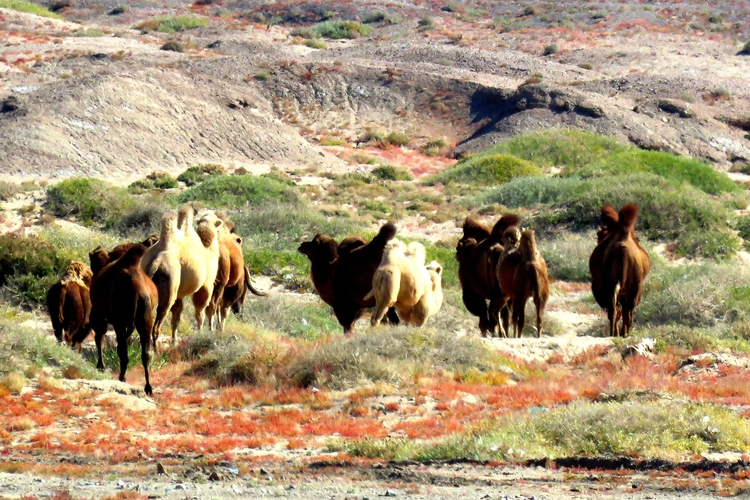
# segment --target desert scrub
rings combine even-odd
[[[316,39],[309,39],[304,41],[304,43],[307,47],[315,49],[327,49],[327,45],[322,40]]]
[[[401,327],[383,327],[376,336],[365,331],[344,339],[338,338],[301,353],[289,362],[286,368],[285,375],[292,385],[303,386],[315,385],[336,388],[348,387],[355,383],[381,381],[396,382],[416,372],[429,373],[437,369],[457,373],[475,370],[480,372],[494,369],[502,362],[501,358],[489,350],[479,339],[467,336],[458,338],[451,332]]]
[[[156,195],[147,195],[139,198],[138,203],[126,210],[118,217],[108,220],[105,225],[105,229],[132,240],[142,240],[147,236],[151,234],[160,232],[161,225],[161,221],[163,214],[173,208],[166,204],[164,200]]]
[[[244,305],[243,319],[268,331],[281,333],[292,338],[301,338],[307,340],[315,340],[341,331],[341,327],[332,313],[331,308],[316,296],[313,303],[305,303],[298,298],[285,294],[259,298],[251,297]]]
[[[54,226],[42,228],[37,235],[45,242],[55,248],[59,258],[65,262],[69,260],[76,260],[89,264],[89,252],[100,245],[109,250],[122,242],[121,238],[105,233],[95,229],[79,228],[74,231]]]
[[[591,252],[597,243],[595,231],[586,231],[584,232],[567,232],[553,238],[544,238],[539,241],[539,250],[546,262],[551,278],[567,281],[586,282],[590,281],[590,275],[588,262]]]
[[[440,183],[445,184],[452,182],[463,184],[475,184],[485,186],[502,184],[510,181],[518,177],[541,176],[541,170],[529,162],[509,155],[498,154],[478,157],[474,156],[463,160],[431,177],[424,181],[429,185],[434,185]]]
[[[397,132],[391,132],[385,137],[385,141],[392,145],[397,146],[404,146],[410,143],[410,139],[405,133]]]
[[[83,224],[104,223],[117,217],[135,205],[135,200],[124,188],[116,187],[98,179],[82,178],[68,179],[49,187],[47,191],[47,207],[56,216],[63,217],[76,216]]]
[[[203,17],[191,16],[158,16],[151,19],[143,21],[133,27],[144,32],[158,31],[157,32],[169,33],[202,27],[209,26],[209,20]]]
[[[134,194],[141,194],[152,189],[169,189],[178,187],[178,183],[176,179],[164,172],[153,172],[147,175],[145,179],[138,180],[132,183],[127,187],[129,191]]]
[[[739,54],[744,55],[750,55],[750,41],[747,41],[739,52]]]
[[[276,375],[284,361],[285,350],[279,343],[266,340],[254,334],[246,335],[241,332],[233,331],[231,326],[223,333],[201,332],[189,337],[181,339],[175,350],[180,359],[193,362],[187,373],[212,379],[223,386],[242,383],[259,385],[273,383],[276,379]]]
[[[3,8],[50,18],[58,19],[62,19],[62,17],[35,3],[18,0],[0,0],[0,8]]]
[[[674,460],[705,452],[744,451],[750,444],[750,421],[730,410],[716,405],[668,401],[595,403],[579,401],[566,406],[548,411],[505,417],[478,430],[445,439],[435,444],[415,445],[406,440],[365,441],[351,444],[347,449],[350,454],[399,460],[524,460],[538,458],[556,458],[574,456],[623,456],[639,458],[662,458]]]
[[[68,263],[68,259],[59,252],[56,247],[39,237],[33,235],[27,236],[17,233],[7,233],[0,236],[0,286],[5,297],[14,303],[26,306],[34,306],[44,303],[48,288],[56,281],[63,270]]]
[[[649,276],[644,283],[644,294],[642,302],[636,313],[637,321],[642,324],[653,325],[682,325],[692,327],[709,327],[721,322],[729,323],[750,320],[750,273],[744,267],[731,263],[708,263],[676,267],[661,267]]]
[[[13,197],[19,192],[20,192],[20,188],[17,184],[9,182],[4,181],[0,181],[0,201],[6,201]]]
[[[677,183],[652,174],[640,173],[584,180],[576,178],[542,177],[530,177],[517,179],[479,196],[473,206],[497,203],[512,209],[523,208],[534,208],[539,212],[528,221],[537,229],[547,231],[563,227],[579,230],[598,228],[601,206],[609,203],[618,209],[626,203],[634,202],[640,207],[635,231],[643,237],[675,244],[676,254],[683,255],[721,258],[735,254],[740,246],[740,240],[733,233],[728,223],[732,218],[730,206],[687,184]]]
[[[401,167],[397,167],[392,165],[383,164],[371,171],[372,175],[379,179],[395,181],[407,181],[414,180],[409,170]]]
[[[420,148],[420,152],[425,155],[430,157],[434,157],[443,154],[446,146],[445,140],[441,138],[428,141],[425,145]]]
[[[186,186],[190,187],[200,183],[212,177],[227,175],[226,169],[222,166],[217,164],[203,164],[191,167],[186,170],[177,177],[178,181],[185,183]]]
[[[58,343],[53,336],[42,333],[37,329],[25,327],[10,319],[0,317],[0,373],[8,373],[14,371],[23,371],[31,366],[44,367],[48,366],[63,371],[74,371],[84,378],[103,378],[96,369],[88,364],[85,360],[66,345]]]
[[[317,24],[312,27],[313,31],[320,37],[331,39],[352,39],[367,35],[372,31],[371,27],[355,21],[333,20]]]
[[[210,178],[178,195],[177,199],[179,203],[194,202],[200,202],[212,208],[235,208],[245,206],[256,206],[266,202],[279,202],[287,200],[296,200],[298,196],[296,190],[289,185],[268,177],[249,175],[237,176],[229,175]]]

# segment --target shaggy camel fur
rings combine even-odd
[[[140,260],[140,267],[154,283],[158,291],[158,301],[157,312],[152,335],[152,347],[157,354],[157,343],[161,328],[167,314],[180,295],[181,275],[181,269],[179,255],[179,249],[184,239],[184,232],[177,227],[178,219],[176,212],[167,212],[162,217],[160,234],[157,242],[146,250],[144,257]]]
[[[88,254],[91,264],[91,269],[94,276],[108,264],[118,259],[123,255],[131,248],[139,243],[125,243],[115,246],[112,251],[108,251],[100,245]],[[148,248],[155,244],[158,240],[159,236],[155,234],[152,234],[141,243]]]
[[[512,321],[517,339],[521,336],[525,323],[525,305],[529,298],[533,299],[536,309],[536,334],[537,338],[541,337],[543,325],[542,317],[549,295],[549,280],[545,261],[538,252],[534,232],[528,228],[521,233],[518,247],[504,253],[498,264],[496,272],[504,300],[497,307],[504,307],[507,301],[512,301]],[[510,248],[517,239],[518,229],[512,228],[505,232],[504,239]]]
[[[634,229],[637,216],[637,208],[635,204],[626,204],[617,214],[612,206],[607,205],[602,208],[602,227],[597,234],[601,239],[592,253],[589,263],[592,280],[592,292],[598,304],[607,311],[610,328],[610,336],[627,336],[632,325],[635,310],[641,299],[643,282],[650,270],[651,262],[648,255],[638,242]],[[622,329],[617,328],[621,316],[623,322]]]
[[[502,298],[495,274],[495,270],[498,260],[503,249],[501,245],[502,236],[506,229],[519,225],[521,218],[514,214],[505,214],[500,218],[492,229],[482,223],[467,217],[464,223],[464,235],[457,244],[456,257],[459,264],[459,279],[461,284],[463,301],[469,312],[479,318],[479,326],[482,336],[495,334],[499,326],[499,315],[502,314],[502,331],[507,331],[509,311],[505,308],[498,308],[497,303]],[[488,309],[487,300],[491,303]]]
[[[436,315],[442,304],[443,299],[442,286],[442,267],[435,261],[433,261],[423,268],[425,286],[423,295],[414,307],[408,310],[402,311],[398,310],[401,318],[405,323],[421,327],[427,320],[431,316]]]
[[[109,263],[119,258],[127,252],[130,248],[139,243],[123,243],[113,248],[109,253]],[[141,244],[148,248],[154,245],[159,239],[159,234],[150,234]]]
[[[355,321],[361,316],[366,308],[375,306],[375,299],[364,300],[364,296],[372,289],[372,276],[380,262],[384,245],[395,235],[396,227],[389,223],[382,227],[377,236],[368,244],[359,236],[348,237],[338,244],[329,236],[318,234],[310,241],[304,242],[299,246],[298,251],[310,258],[312,280],[317,292],[325,303],[332,306],[339,322],[347,333],[351,332]],[[390,309],[387,316],[389,323],[398,324],[399,320],[394,309]],[[368,279],[365,291],[365,280]]]
[[[91,308],[90,291],[93,274],[90,268],[84,263],[77,261],[72,261],[68,266],[62,278],[49,289],[46,298],[47,308],[56,338],[59,343],[64,339],[66,343],[71,344],[73,336],[76,333],[88,323]]]
[[[119,259],[109,264],[96,275],[91,286],[92,305],[89,326],[94,330],[98,356],[97,368],[103,371],[102,341],[107,331],[108,324],[112,325],[116,333],[118,355],[120,362],[119,380],[124,382],[128,363],[128,346],[127,341],[134,329],[138,331],[141,345],[141,356],[146,380],[145,391],[147,395],[152,395],[148,369],[149,355],[148,350],[155,319],[158,299],[158,292],[153,282],[139,267],[140,261],[146,250],[145,246],[139,244],[132,247]],[[80,344],[88,334],[88,330],[78,332],[73,339],[73,344]]]
[[[405,321],[411,311],[422,298],[430,278],[425,269],[425,250],[423,244],[416,242],[410,243],[408,247],[398,239],[393,239],[385,245],[381,262],[373,274],[371,291],[363,298],[367,300],[374,297],[376,304],[376,310],[371,320],[371,326],[377,326],[391,307],[395,307],[400,318]]]

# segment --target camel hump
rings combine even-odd
[[[390,222],[385,223],[380,229],[378,235],[375,237],[378,239],[382,239],[386,241],[392,240],[395,236],[397,232],[396,226]]]
[[[622,207],[618,215],[619,219],[619,225],[625,230],[629,232],[634,230],[636,220],[638,212],[637,206],[633,203],[629,203]]]
[[[511,227],[520,225],[522,219],[517,214],[513,214],[509,213],[502,216],[493,227],[490,236],[494,241],[501,241],[503,234],[507,229]]]
[[[135,244],[116,262],[118,263],[113,265],[121,266],[121,268],[131,268],[138,267],[141,259],[145,253],[147,248],[141,244]]]
[[[358,236],[352,236],[346,238],[342,240],[338,247],[338,254],[344,254],[349,253],[355,249],[366,245],[366,241],[362,237]]]
[[[610,205],[604,205],[601,210],[601,222],[609,228],[611,228],[618,224],[619,218],[617,213],[614,208]]]
[[[185,231],[186,228],[192,225],[195,213],[193,207],[189,204],[185,204],[178,210],[178,216],[177,225],[180,230]]]
[[[490,235],[490,231],[488,227],[484,224],[470,217],[466,217],[464,221],[463,227],[463,231],[464,237],[468,237],[480,240],[486,239]]]
[[[90,284],[93,274],[90,268],[84,263],[79,261],[73,260],[68,266],[61,280],[62,285],[71,282],[77,282],[88,288],[87,282]]]
[[[530,262],[536,259],[538,255],[536,240],[534,231],[530,229],[527,229],[522,232],[520,242],[519,249],[525,261]]]

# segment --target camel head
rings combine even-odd
[[[92,271],[94,276],[106,266],[109,259],[109,252],[101,246],[99,246],[93,250],[89,253],[89,257]]]
[[[425,266],[427,270],[432,271],[439,275],[440,276],[442,276],[443,267],[436,261],[433,260]]]
[[[338,258],[338,245],[336,241],[329,236],[321,234],[316,234],[312,240],[302,243],[298,248],[298,252],[306,256],[312,261],[316,261],[332,263]]]
[[[147,247],[147,248],[152,246],[158,242],[159,240],[159,234],[153,233],[148,236],[141,244],[142,244]]]
[[[218,233],[226,230],[223,221],[218,218],[213,212],[205,212],[199,220],[196,231],[204,246],[207,248],[211,247],[215,240],[218,242]]]

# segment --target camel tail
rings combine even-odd
[[[638,210],[636,205],[632,203],[623,206],[618,214],[619,220],[619,225],[627,231],[633,231],[635,226]]]
[[[522,232],[519,248],[521,254],[526,262],[531,262],[535,261],[538,255],[537,245],[536,243],[534,230],[527,229]]]
[[[67,286],[60,286],[60,294],[58,303],[57,316],[57,322],[62,325],[64,318],[64,306],[67,293]]]
[[[257,296],[264,297],[269,294],[266,292],[261,292],[255,288],[252,282],[249,269],[247,266],[244,266],[245,285],[251,293]]]
[[[382,226],[378,233],[372,241],[378,240],[382,240],[383,244],[391,240],[395,237],[397,230],[395,224],[388,222]]]

